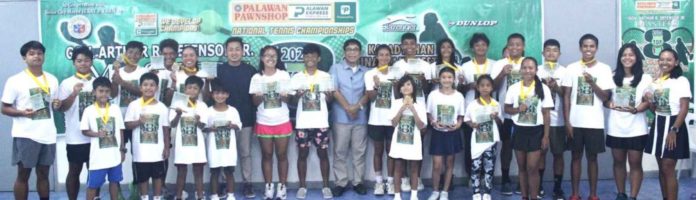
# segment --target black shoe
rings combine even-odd
[[[359,184],[358,184],[354,186],[353,185],[353,189],[357,194],[361,195],[363,195],[367,194],[367,188],[361,183]]]
[[[520,184],[517,184],[517,186],[514,192],[516,194],[520,195],[521,193],[521,189]]]
[[[255,198],[256,196],[253,190],[253,187],[251,183],[245,183],[243,187],[243,193],[246,198],[249,199]]]
[[[545,197],[545,192],[542,186],[540,185],[539,189],[538,196],[539,199],[543,199],[544,195]]]
[[[512,195],[513,193],[511,186],[511,183],[503,183],[501,186],[501,194],[508,196]]]
[[[555,200],[566,200],[565,195],[562,189],[558,189],[557,191],[556,189],[552,192],[554,193],[553,198]]]
[[[615,199],[616,200],[628,200],[628,196],[624,193],[618,193]]]
[[[345,187],[339,186],[335,186],[332,190],[332,192],[334,196],[334,197],[338,197],[342,196],[346,189]]]

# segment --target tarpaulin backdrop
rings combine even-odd
[[[298,0],[186,1],[179,0],[165,1],[118,1],[114,0],[76,1],[41,0],[40,5],[41,40],[47,48],[45,70],[56,75],[61,80],[74,74],[74,67],[69,60],[73,47],[83,45],[90,46],[95,54],[93,73],[103,75],[110,73],[108,67],[125,49],[125,44],[133,39],[146,44],[145,58],[139,62],[143,67],[148,65],[150,56],[158,55],[158,43],[165,38],[174,38],[183,46],[193,45],[199,48],[199,60],[225,62],[224,41],[231,36],[239,36],[244,38],[244,61],[256,66],[259,61],[259,49],[266,45],[275,45],[281,50],[281,57],[291,72],[302,70],[302,46],[307,43],[317,43],[322,47],[320,69],[327,71],[331,64],[341,60],[343,56],[342,45],[345,40],[356,37],[363,45],[361,63],[372,66],[375,47],[380,44],[391,45],[395,56],[401,56],[400,37],[405,32],[414,32],[419,40],[418,56],[429,61],[434,61],[436,52],[435,44],[438,40],[448,37],[454,41],[457,49],[457,63],[463,63],[471,53],[468,42],[474,32],[485,32],[491,41],[488,57],[495,59],[500,59],[508,34],[521,32],[526,38],[526,55],[540,58],[542,39],[542,1],[499,0],[495,1],[465,0],[441,0],[437,1],[393,0],[369,1],[341,0],[303,1]],[[63,132],[60,116],[57,120],[59,132]]]
[[[693,44],[694,38],[694,9],[693,0],[622,0],[620,6],[620,21],[621,39],[622,43],[635,43],[641,50],[646,59],[644,63],[644,71],[653,75],[657,71],[659,52],[667,48],[674,49],[678,54],[678,58],[681,66],[690,82],[693,95],[694,82]]]

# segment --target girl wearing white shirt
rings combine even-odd
[[[199,69],[200,71],[197,51],[198,52],[197,48],[190,46],[185,46],[182,51],[182,66],[179,71],[175,71],[171,73],[172,88],[175,92],[184,93],[185,88],[184,83],[186,79],[191,76],[199,76]],[[205,77],[200,77],[204,79],[204,84],[199,95],[198,99],[207,102],[210,98],[209,84],[210,80]]]

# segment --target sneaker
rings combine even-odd
[[[616,198],[614,199],[617,200],[628,200],[628,196],[624,193],[618,193]]]
[[[332,193],[337,197],[343,196],[342,195],[345,191],[346,188],[341,186],[335,186],[333,189]]]
[[[401,181],[402,179],[401,186],[401,191],[410,191],[411,189],[410,183],[410,179],[408,178],[402,178]]]
[[[298,199],[305,199],[307,194],[307,189],[303,187],[301,188],[299,188],[297,192],[296,197]]]
[[[401,193],[395,193],[395,198],[394,196],[393,200],[402,200],[401,195]]]
[[[519,195],[520,193],[521,195],[521,191],[520,184],[517,184],[517,186],[514,192],[514,193]]]
[[[385,191],[385,185],[384,183],[376,182],[374,186],[374,195],[375,195],[379,196],[384,195]]]
[[[543,199],[544,195],[545,197],[545,192],[542,186],[540,184],[539,188],[538,197],[536,198]]]
[[[424,188],[424,186],[422,181],[419,177],[417,189],[418,191],[422,191]]]
[[[209,196],[210,200],[220,200],[219,196],[216,194],[211,195],[210,198]]]
[[[287,189],[285,185],[281,183],[280,182],[277,186],[276,195],[276,199],[278,199],[285,200],[287,197]]]
[[[566,200],[565,195],[563,191],[564,190],[554,190],[554,192],[553,199],[556,200]]]
[[[368,191],[367,187],[366,187],[361,183],[353,186],[353,190],[358,194],[360,195],[364,195],[367,194],[367,189]]]
[[[329,199],[333,198],[333,194],[330,188],[326,187],[325,186],[322,190],[322,194],[324,199]]]
[[[449,200],[448,197],[448,192],[444,191],[443,191],[441,192],[440,193],[439,200]]]
[[[501,187],[501,193],[504,195],[509,196],[513,194],[511,187],[511,183],[503,183]]]
[[[188,194],[185,190],[181,192],[183,193],[182,194],[180,198],[176,198],[175,196],[175,199],[187,199],[188,198]]]
[[[224,199],[227,200],[236,200],[235,196],[232,194],[228,194],[226,198]]]
[[[273,199],[274,197],[274,184],[272,183],[267,183],[265,186],[265,188],[264,199],[269,200]]]
[[[417,190],[415,191],[411,191],[410,200],[419,200],[418,198],[418,194]]]
[[[243,189],[243,193],[245,197],[245,198],[252,199],[250,198],[255,198],[256,196],[253,190],[253,187],[251,183],[245,183]]]
[[[387,194],[390,195],[394,195],[395,192],[393,180],[392,182],[387,182],[386,185]]]
[[[476,195],[475,193],[472,197],[472,200],[482,200],[482,195],[478,193]]]
[[[199,200],[205,199],[205,191],[204,193],[199,195],[196,191],[194,194],[196,199]]]
[[[438,200],[438,199],[440,196],[440,192],[436,191],[433,191],[428,199],[429,200]]]
[[[490,194],[488,194],[484,193],[482,196],[482,200],[491,200],[492,198]]]
[[[581,200],[581,197],[577,195],[572,195],[567,199],[572,200]]]

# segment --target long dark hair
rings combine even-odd
[[[449,56],[450,60],[450,63],[453,64],[455,63],[455,56],[456,48],[452,40],[448,38],[444,38],[440,40],[436,43],[437,54],[436,61],[436,65],[443,64],[443,60],[442,56],[441,49],[444,43],[449,43],[452,47],[452,51]]]
[[[538,76],[538,75],[535,74],[534,76],[535,84],[535,93],[540,100],[544,100],[545,96],[544,95],[543,89],[542,82]],[[528,60],[532,61],[534,63],[534,67],[538,70],[538,63],[536,59],[532,57],[525,57],[525,59],[523,59],[521,63],[523,63]],[[520,84],[523,84],[521,80]]]
[[[677,52],[670,48],[666,48],[661,51],[659,55],[660,55],[664,52],[667,52],[671,53],[675,60],[676,65],[672,70],[669,77],[672,79],[680,78],[679,77],[683,75],[683,71],[681,68]]]
[[[616,69],[615,68],[613,79],[616,86],[621,87],[623,86],[623,80],[626,73],[624,67],[625,67],[621,61],[622,56],[627,49],[629,49],[635,54],[636,58],[635,64],[631,68],[631,73],[635,76],[631,82],[630,86],[635,88],[640,82],[642,78],[643,72],[644,74],[643,67],[643,62],[644,58],[638,47],[633,43],[626,43],[620,48],[618,53]]]
[[[408,82],[410,82],[414,88],[412,93],[411,96],[415,104],[417,97],[416,99],[415,88],[416,87],[415,82],[411,77],[411,76],[406,75],[399,79],[399,80],[397,83],[397,87],[398,89],[395,94],[395,98],[397,99],[402,98],[404,97],[400,90],[403,85]]]
[[[265,46],[261,49],[259,54],[260,58],[259,65],[258,64],[259,69],[259,71],[258,69],[259,74],[263,74],[264,68],[263,57],[263,53],[267,50],[274,50],[276,53],[277,54],[276,59],[276,64],[275,68],[279,70],[285,70],[285,65],[281,60],[280,55],[280,51],[274,46],[268,45],[266,46]]]
[[[486,74],[479,76],[479,77],[476,81],[476,86],[480,85],[482,81],[489,81],[491,84],[492,90],[490,95],[492,99],[493,98],[492,93],[493,93],[495,88],[494,86],[494,82],[493,78],[489,75],[487,74]],[[480,93],[477,88],[476,90],[475,88],[475,98],[479,98],[480,97]]]
[[[378,46],[377,46],[374,52],[375,57],[374,62],[374,66],[377,67],[381,67],[379,66],[378,65],[378,60],[377,58],[380,50],[385,49],[389,52],[391,58],[392,52],[391,48],[388,45],[382,44]],[[393,65],[393,56],[392,58],[389,62],[388,65],[391,66]]]

